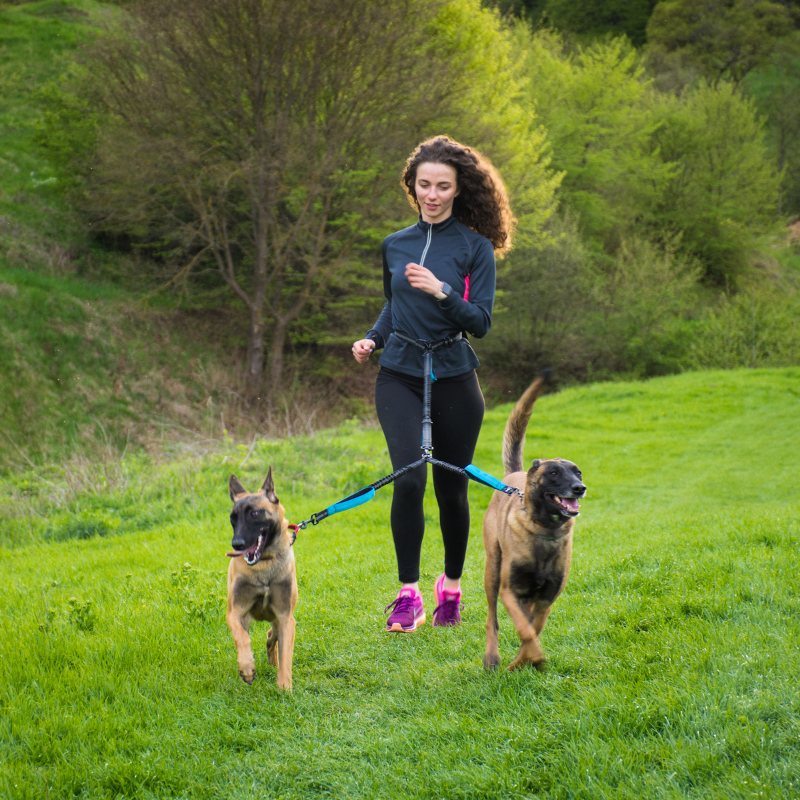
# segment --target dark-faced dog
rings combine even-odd
[[[233,474],[230,479],[229,490],[234,504],[230,516],[233,532],[231,560],[228,571],[227,590],[227,621],[236,644],[239,674],[246,683],[251,684],[255,676],[255,663],[248,629],[253,620],[264,620],[272,623],[267,639],[268,660],[277,670],[277,684],[280,689],[292,691],[292,663],[295,633],[294,611],[298,596],[292,536],[282,507],[276,495],[270,466],[266,480],[258,493],[248,493]]]
[[[512,620],[521,641],[520,649],[508,669],[514,670],[529,664],[542,669],[545,658],[539,639],[552,606],[566,584],[570,567],[574,519],[579,513],[579,500],[586,492],[581,473],[574,463],[561,459],[534,460],[528,472],[523,471],[523,448],[527,426],[534,404],[545,386],[547,375],[543,373],[528,388],[514,407],[505,430],[503,443],[504,483],[522,491],[523,498],[496,492],[484,516],[483,531],[486,559],[484,582],[488,605],[484,666],[488,669],[499,667],[497,600],[499,595]]]

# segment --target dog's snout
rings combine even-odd
[[[586,491],[586,486],[582,483],[577,483],[573,485],[572,490],[575,495],[580,497],[584,495]]]

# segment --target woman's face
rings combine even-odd
[[[422,219],[428,223],[436,223],[444,221],[451,216],[454,199],[458,194],[456,169],[449,165],[439,163],[425,162],[418,166],[416,175],[415,188],[416,197],[419,203]]]

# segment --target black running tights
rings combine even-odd
[[[433,382],[431,402],[433,457],[462,468],[472,462],[484,412],[484,402],[475,371],[463,375]],[[375,396],[377,414],[386,439],[393,469],[398,469],[419,459],[421,455],[423,380],[381,368],[377,379]],[[424,464],[395,480],[391,512],[391,525],[398,565],[399,580],[404,584],[419,581],[419,568],[424,529],[423,499],[426,487],[428,465]],[[462,574],[469,534],[468,478],[434,465],[432,472],[445,553],[444,572],[448,578],[459,579]]]

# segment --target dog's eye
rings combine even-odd
[[[235,524],[238,515],[234,513],[233,512],[230,516],[230,520],[232,524]]]
[[[257,509],[252,509],[249,511],[249,515],[252,519],[253,518],[257,517],[259,513]]]
[[[559,473],[557,469],[552,469],[549,474],[552,476],[557,476]]]

